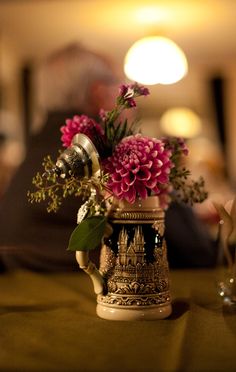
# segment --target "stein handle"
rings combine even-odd
[[[101,294],[103,293],[104,285],[104,278],[96,267],[94,263],[89,259],[89,252],[87,251],[76,251],[76,260],[82,270],[89,275],[93,283],[94,289],[95,294]]]

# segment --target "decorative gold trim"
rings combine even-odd
[[[124,212],[116,212],[110,217],[112,217],[112,221],[113,223],[118,220],[125,220],[125,221],[129,220],[133,220],[138,221],[136,220],[143,221],[149,220],[153,221],[160,220],[164,219],[164,212],[158,211],[158,215],[157,212],[142,212],[130,211],[126,211]]]
[[[155,223],[156,219],[139,220],[135,219],[134,221],[134,219],[128,220],[124,219],[118,220],[119,219],[115,220],[112,220],[112,223],[115,224],[151,224]]]

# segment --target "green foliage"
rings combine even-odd
[[[32,182],[36,189],[35,191],[28,191],[27,195],[30,203],[34,203],[47,202],[47,211],[56,213],[60,207],[64,199],[72,195],[76,197],[81,196],[85,199],[90,196],[90,191],[92,186],[97,192],[97,199],[103,189],[107,179],[107,175],[102,174],[100,178],[93,177],[88,179],[79,180],[71,174],[69,178],[64,178],[58,177],[54,171],[55,164],[53,162],[50,156],[44,157],[43,164],[42,162],[45,171],[43,174],[37,173],[33,179]],[[91,202],[90,208],[95,208]]]
[[[115,124],[112,122],[108,127],[105,122],[105,132],[107,137],[108,143],[108,147],[110,147],[112,152],[113,151],[117,144],[124,138],[134,134],[137,130],[138,122],[137,120],[133,121],[129,127],[128,125],[128,121],[126,118],[123,123],[122,121],[121,121]]]
[[[111,154],[117,144],[124,138],[128,136],[132,135],[137,132],[137,128],[140,120],[135,120],[129,124],[128,119],[124,118],[125,119],[120,118],[121,113],[126,109],[132,108],[128,104],[127,106],[127,102],[122,96],[117,99],[116,105],[114,109],[106,113],[106,117],[103,124],[104,126],[105,137],[107,141],[107,146],[110,150]]]
[[[72,233],[69,242],[68,250],[75,251],[79,250],[82,251],[92,250],[99,246],[102,240],[105,231],[107,219],[105,216],[92,216],[83,220],[75,229]]]

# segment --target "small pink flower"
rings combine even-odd
[[[189,150],[186,144],[184,139],[182,138],[177,138],[177,141],[182,152],[185,156],[187,156],[189,152]]]
[[[75,134],[80,133],[82,133],[86,135],[95,143],[98,138],[102,139],[104,133],[102,127],[92,119],[88,117],[85,115],[80,115],[82,116],[75,115],[72,119],[68,119],[66,120],[66,124],[60,128],[60,129],[62,133],[61,139],[64,147],[69,147]]]
[[[105,111],[102,107],[99,112],[99,116],[103,122],[106,120],[107,116],[107,113],[109,112]]]
[[[138,83],[135,83],[131,84],[124,84],[120,86],[119,90],[119,94],[118,101],[122,101],[128,108],[136,107],[136,101],[133,99],[140,96],[146,96],[150,93],[149,92],[148,88],[145,87],[138,84]]]
[[[107,159],[103,164],[105,171],[110,174],[107,185],[113,193],[118,199],[125,199],[129,202],[132,203],[139,197],[144,200],[149,194],[158,195],[162,193],[162,186],[168,184],[170,171],[172,164],[170,160],[171,154],[172,154],[170,150],[165,150],[163,143],[159,140],[137,134],[137,135],[124,138],[116,147],[112,156]]]
[[[122,84],[119,89],[119,95],[125,98],[129,98],[141,96],[146,96],[150,94],[149,90],[145,87],[135,82],[136,83],[130,84]]]
[[[173,154],[180,155],[184,154],[183,155],[187,156],[189,151],[184,139],[183,138],[173,137],[166,137],[162,139],[162,140],[166,148],[170,149],[173,153]]]

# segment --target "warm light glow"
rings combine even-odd
[[[202,128],[202,124],[200,119],[196,113],[189,109],[184,107],[177,108],[173,108],[166,111],[163,115],[160,120],[160,125],[163,132],[167,135],[188,138],[192,138],[196,136],[200,133]]]
[[[151,25],[149,24],[157,25],[155,24],[162,22],[167,19],[168,12],[166,7],[163,7],[155,5],[151,6],[150,5],[148,6],[143,6],[139,8],[136,9],[133,13],[138,23]]]
[[[186,75],[188,69],[186,57],[181,49],[172,41],[164,37],[152,36],[141,39],[134,43],[132,47],[128,51],[125,58],[124,67],[125,74],[129,79],[146,85],[163,84],[171,84],[177,82]]]

